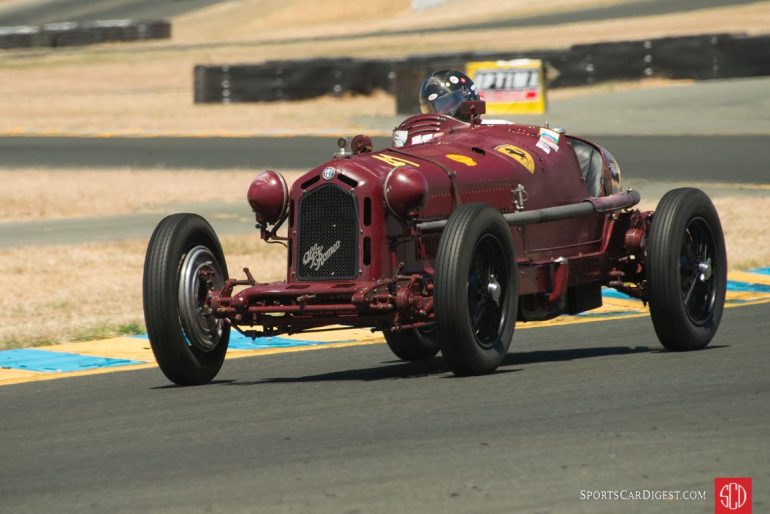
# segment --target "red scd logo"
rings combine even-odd
[[[751,514],[751,507],[752,503],[751,496],[752,483],[750,477],[742,477],[738,478],[715,478],[715,490],[714,494],[715,504],[715,514]]]

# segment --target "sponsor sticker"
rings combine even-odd
[[[540,128],[539,134],[540,136],[539,142],[541,142],[545,144],[555,151],[559,151],[559,146],[560,134],[552,130],[545,128]]]
[[[422,134],[414,136],[411,141],[411,144],[415,145],[425,143],[429,141],[439,134],[432,133],[428,133],[430,134]]]
[[[405,146],[407,141],[408,135],[408,130],[393,130],[393,147],[401,147]]]
[[[336,174],[337,173],[335,168],[331,167],[325,167],[322,172],[322,176],[325,180],[329,180],[333,179]]]
[[[560,134],[557,132],[547,128],[540,128],[539,132],[540,138],[547,139],[558,145],[560,138]]]
[[[409,165],[416,167],[419,167],[419,164],[402,158],[382,153],[382,154],[373,155],[372,157],[386,163],[387,164],[394,167]]]
[[[551,147],[545,142],[541,139],[536,144],[537,147],[542,150],[547,154],[550,154],[551,150]]]
[[[751,477],[736,477],[732,478],[716,477],[714,487],[714,500],[715,514],[751,514],[752,510],[752,481]]]
[[[552,140],[545,138],[541,138],[538,140],[538,144],[542,144],[547,146],[551,149],[555,151],[559,151],[559,146],[555,144]]]
[[[466,72],[478,87],[481,99],[485,101],[487,114],[544,114],[546,109],[546,95],[543,64],[542,60],[520,59],[508,61],[478,61],[466,63]]]
[[[471,167],[477,166],[477,162],[470,157],[464,155],[456,154],[447,154],[446,157],[451,160],[465,165]]]
[[[533,175],[535,171],[535,161],[529,152],[519,147],[509,144],[506,144],[495,147],[495,150],[514,159],[528,170]]]

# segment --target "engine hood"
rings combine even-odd
[[[580,173],[574,152],[565,137],[559,150],[546,153],[538,145],[539,127],[520,125],[482,125],[471,128],[467,126],[431,138],[423,143],[332,159],[315,168],[295,183],[295,188],[305,189],[317,182],[334,181],[354,188],[366,185],[370,188],[381,189],[388,175],[395,167],[408,166],[417,169],[425,178],[429,187],[429,193],[419,216],[424,219],[446,216],[452,209],[452,181],[462,203],[485,202],[505,212],[514,209],[512,190],[520,186],[525,189],[530,200],[526,207],[539,208],[540,204],[568,203],[575,200],[575,186],[579,185]],[[573,184],[563,183],[565,176],[575,180]]]

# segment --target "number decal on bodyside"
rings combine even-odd
[[[388,164],[391,166],[396,167],[407,165],[410,165],[415,167],[419,167],[419,164],[413,162],[406,159],[385,154],[380,154],[374,155],[372,157]]]

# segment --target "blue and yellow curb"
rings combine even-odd
[[[61,344],[40,348],[26,348],[0,351],[0,385],[5,385],[33,381],[151,368],[156,366],[147,336],[133,336],[86,342]],[[231,336],[227,359],[311,350],[348,347],[384,343],[382,335],[366,329],[343,329],[334,331],[320,331],[285,337],[270,337],[253,340],[235,332]],[[610,289],[604,289],[603,294],[603,307],[575,316],[563,316],[547,322],[519,324],[516,329],[525,329],[646,316],[648,312],[641,302]],[[770,302],[770,266],[743,272],[731,272],[728,277],[726,308]]]

